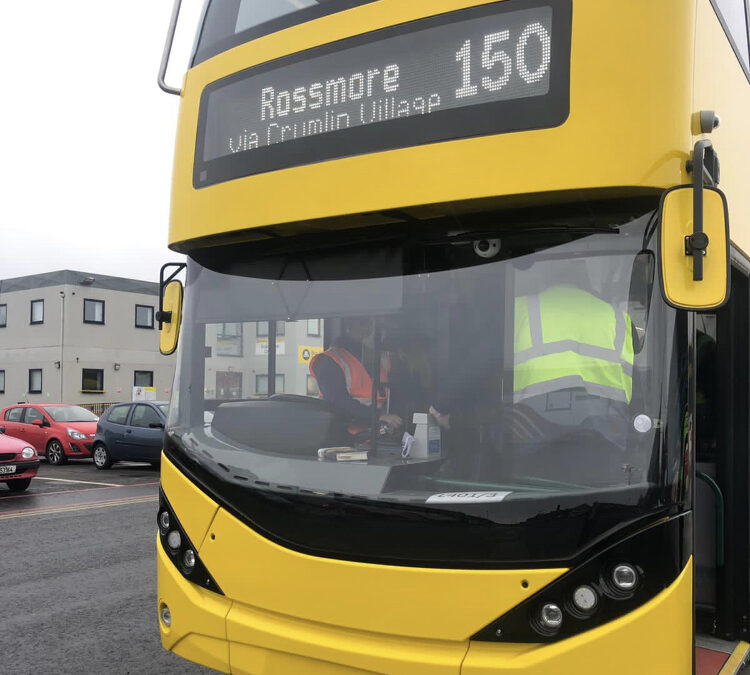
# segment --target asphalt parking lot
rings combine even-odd
[[[185,661],[161,649],[156,614],[156,584],[155,541],[159,472],[145,464],[117,464],[108,471],[97,471],[89,459],[57,467],[49,466],[43,461],[37,477],[25,493],[12,493],[4,486],[0,486],[0,522],[2,585],[0,624],[4,638],[0,650],[0,671],[9,675],[63,673],[151,675],[165,673],[195,674],[216,672]]]

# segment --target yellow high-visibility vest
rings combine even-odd
[[[581,387],[591,394],[607,399],[629,403],[632,396],[632,381],[634,357],[630,316],[588,292],[571,286],[554,286],[536,295],[518,297],[515,302],[514,359],[514,401],[518,402],[530,397],[570,388]]]

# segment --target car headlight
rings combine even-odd
[[[70,428],[66,429],[68,436],[76,440],[83,440],[87,439],[87,435],[85,434]]]
[[[24,459],[30,459],[34,457],[36,453],[34,449],[30,447],[26,447],[22,450],[21,454]]]

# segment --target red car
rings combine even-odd
[[[34,449],[27,443],[19,439],[8,436],[1,432],[3,428],[0,424],[0,483],[5,483],[12,492],[19,492],[28,488],[32,478],[36,475],[40,462]]]
[[[69,458],[87,458],[91,456],[92,443],[96,430],[98,417],[89,411],[79,406],[64,404],[19,404],[4,408],[0,413],[0,425],[5,427],[7,435],[20,439],[35,449],[39,455],[45,456],[50,464],[57,465],[64,463]]]

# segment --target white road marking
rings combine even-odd
[[[87,481],[76,480],[56,478],[42,477],[36,476],[33,480],[51,481],[67,483],[86,484],[96,485],[108,487],[125,487],[125,485],[108,483]]]

